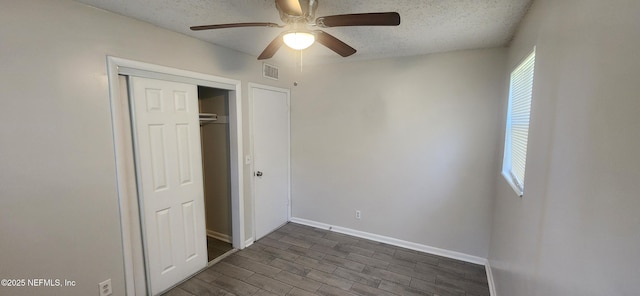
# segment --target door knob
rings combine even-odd
[[[263,176],[263,172],[259,171],[257,171],[256,174],[256,176],[260,177]]]

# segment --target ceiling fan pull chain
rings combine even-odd
[[[303,50],[295,50],[295,60],[297,68],[299,68],[300,72],[301,73],[302,73],[303,63]]]
[[[300,73],[304,72],[302,71],[303,67],[303,52],[302,50],[298,51],[300,52]]]

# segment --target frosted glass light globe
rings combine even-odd
[[[296,50],[302,50],[307,48],[313,44],[315,40],[315,36],[313,34],[305,32],[292,32],[284,35],[283,38],[284,43],[289,47]]]

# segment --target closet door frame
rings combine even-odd
[[[179,82],[229,90],[229,117],[231,173],[232,246],[237,249],[242,249],[246,246],[244,228],[245,223],[243,194],[244,164],[242,155],[243,139],[242,129],[241,82],[236,80],[136,61],[107,56],[107,72],[112,121],[118,200],[120,208],[120,220],[123,248],[126,295],[135,295],[148,292],[148,284],[145,279],[146,269],[141,259],[143,244],[140,232],[141,224],[138,199],[136,188],[136,178],[133,161],[133,144],[131,140],[131,123],[129,117],[129,103],[128,96],[123,97],[127,90],[122,90],[119,75],[135,76]]]

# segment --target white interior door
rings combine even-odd
[[[205,267],[207,260],[203,186],[200,143],[197,86],[193,85],[145,78],[131,77],[131,86],[135,152],[137,168],[138,188],[142,210],[143,235],[150,291],[155,295],[169,288]]]
[[[290,171],[289,95],[288,91],[252,86],[253,134],[255,193],[255,216],[256,240],[271,232],[287,222],[289,213]]]

